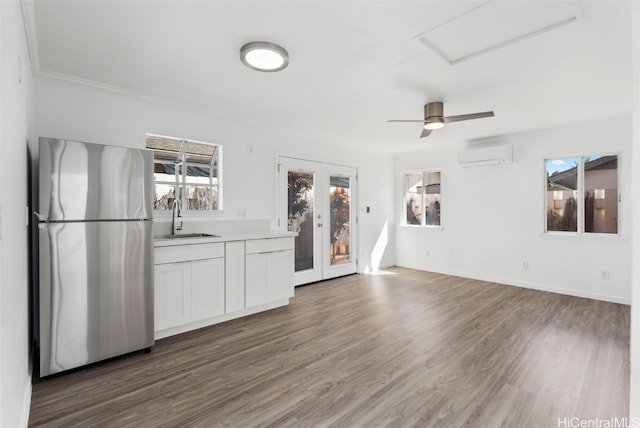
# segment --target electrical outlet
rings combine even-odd
[[[607,270],[602,270],[601,273],[601,280],[609,280],[610,278],[610,272]]]
[[[425,250],[425,255],[428,256],[430,256],[430,250],[428,249]]]
[[[529,270],[529,262],[527,261],[523,261],[522,264],[522,269],[525,270]]]
[[[239,209],[238,212],[238,217],[241,219],[246,219],[247,214],[246,209]]]

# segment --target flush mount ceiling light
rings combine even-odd
[[[288,66],[289,60],[288,54],[286,50],[280,46],[273,43],[261,41],[246,43],[241,49],[241,61],[248,67],[258,71],[269,72],[273,72],[282,70]]]

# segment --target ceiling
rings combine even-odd
[[[393,153],[433,147],[628,113],[632,107],[631,32],[630,1],[314,1],[42,1],[22,0],[35,77],[65,79],[153,99],[253,125],[280,130],[317,141],[374,152]],[[290,54],[290,66],[279,73],[259,73],[244,66],[239,59],[240,46],[259,39],[282,45]],[[450,124],[420,140],[421,124],[387,123],[388,119],[422,119],[424,103],[443,100],[445,116],[493,110],[497,117]]]

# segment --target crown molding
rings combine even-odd
[[[226,112],[209,108],[195,106],[184,101],[153,95],[145,92],[133,90],[64,73],[57,72],[43,68],[40,61],[35,14],[35,0],[20,0],[23,18],[32,75],[34,79],[44,81],[63,82],[77,87],[90,88],[107,94],[123,96],[131,99],[140,100],[210,118],[220,119],[263,130],[268,129],[289,135],[326,144],[327,139],[319,135],[305,134],[286,128],[279,127],[248,119]]]
[[[34,0],[21,0],[21,6],[26,39],[27,41],[27,48],[31,66],[32,77],[36,77],[40,70],[39,51],[37,43],[37,32],[35,24],[35,17]]]
[[[82,88],[89,88],[110,95],[116,95],[139,101],[142,101],[209,118],[232,122],[244,127],[254,128],[261,132],[268,130],[313,144],[316,143],[341,147],[340,143],[324,135],[308,131],[297,131],[289,128],[273,125],[209,107],[197,106],[182,100],[154,95],[146,92],[133,90],[64,73],[57,72],[43,68],[40,61],[35,14],[35,0],[20,0],[21,4],[32,74],[35,80],[63,83]],[[357,151],[362,151],[362,149],[351,149]]]
[[[334,143],[328,143],[329,138],[319,134],[308,132],[304,133],[287,128],[268,124],[264,122],[249,119],[230,113],[210,108],[197,106],[180,100],[153,95],[145,92],[133,90],[92,80],[40,68],[34,75],[34,79],[42,81],[48,81],[56,83],[62,83],[81,88],[88,88],[108,95],[124,97],[132,100],[141,101],[209,118],[231,122],[235,123],[244,127],[250,127],[261,131],[270,130],[282,134],[297,138],[310,143],[338,145]]]

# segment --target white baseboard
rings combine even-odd
[[[155,331],[154,338],[156,340],[179,334],[220,323],[254,314],[279,307],[289,305],[289,298],[275,301],[262,305],[249,308],[223,315],[193,322],[183,325],[166,329]]]
[[[396,266],[395,261],[393,260],[384,260],[384,259],[380,261],[380,264],[376,270],[378,271],[386,269],[391,267]],[[369,272],[374,270],[371,267],[367,265],[368,266],[361,265],[358,269],[357,273],[364,273]]]
[[[386,269],[395,266],[395,263],[386,261],[384,263],[383,261],[379,267],[379,269]]]
[[[618,296],[560,287],[546,285],[544,284],[534,283],[484,275],[479,275],[471,273],[445,269],[438,269],[418,267],[400,264],[396,264],[396,266],[425,271],[467,278],[507,285],[543,291],[572,296],[604,301],[621,304],[630,305],[631,303],[630,299]]]

